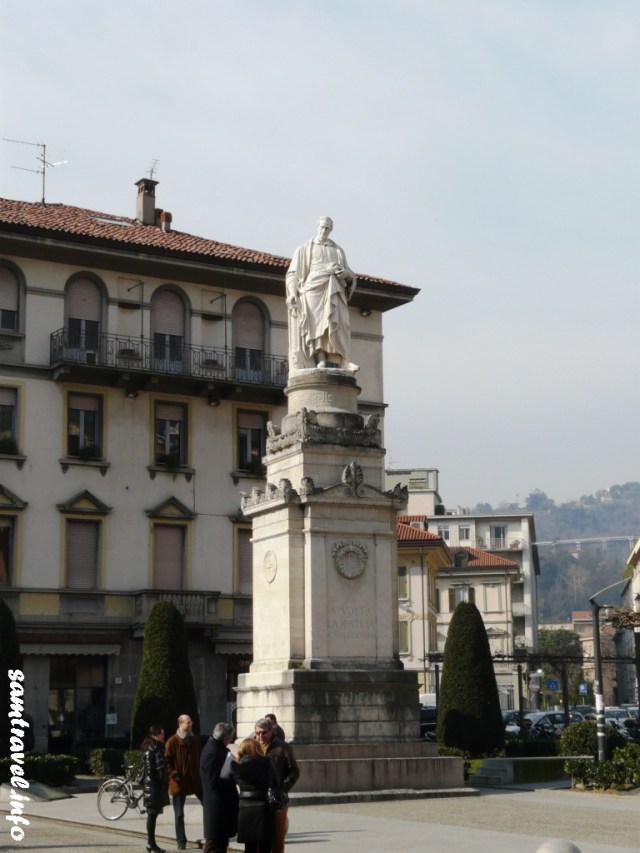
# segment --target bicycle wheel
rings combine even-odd
[[[105,781],[98,791],[97,805],[99,812],[105,820],[114,821],[120,819],[126,812],[129,806],[129,791],[127,786],[123,781],[116,779]]]

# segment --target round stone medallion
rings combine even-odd
[[[265,578],[268,583],[272,583],[276,576],[277,572],[277,559],[275,553],[272,551],[268,551],[265,555],[263,562],[263,569]]]

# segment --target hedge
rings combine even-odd
[[[60,754],[42,754],[32,753],[25,756],[23,765],[24,777],[30,782],[38,782],[53,787],[69,785],[73,782],[77,772],[79,763],[75,756]],[[0,783],[10,783],[11,775],[10,766],[17,763],[13,758],[1,758],[0,763]]]

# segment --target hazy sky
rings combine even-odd
[[[538,487],[559,502],[640,477],[639,309],[640,141],[640,3],[636,0],[293,0],[108,0],[22,0],[0,4],[0,136],[47,144],[47,155],[68,165],[48,172],[46,199],[132,217],[135,207],[135,184],[158,158],[158,205],[173,212],[175,229],[287,256],[312,233],[316,217],[329,213],[352,268],[421,288],[415,303],[385,315],[385,377],[387,466],[439,468],[441,493],[447,505],[521,500]],[[37,168],[35,148],[4,143],[0,145],[0,196],[39,201],[40,177],[11,167]]]

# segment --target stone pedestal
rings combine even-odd
[[[255,719],[274,709],[290,741],[297,743],[396,742],[419,738],[417,674],[404,670],[398,656],[397,605],[396,512],[407,501],[403,491],[382,492],[384,455],[376,416],[365,420],[357,411],[358,388],[354,376],[343,370],[302,370],[294,374],[287,389],[289,406],[280,431],[270,424],[266,459],[268,487],[243,496],[243,512],[253,520],[253,662],[250,673],[240,676],[238,691],[238,735],[250,734]]]

